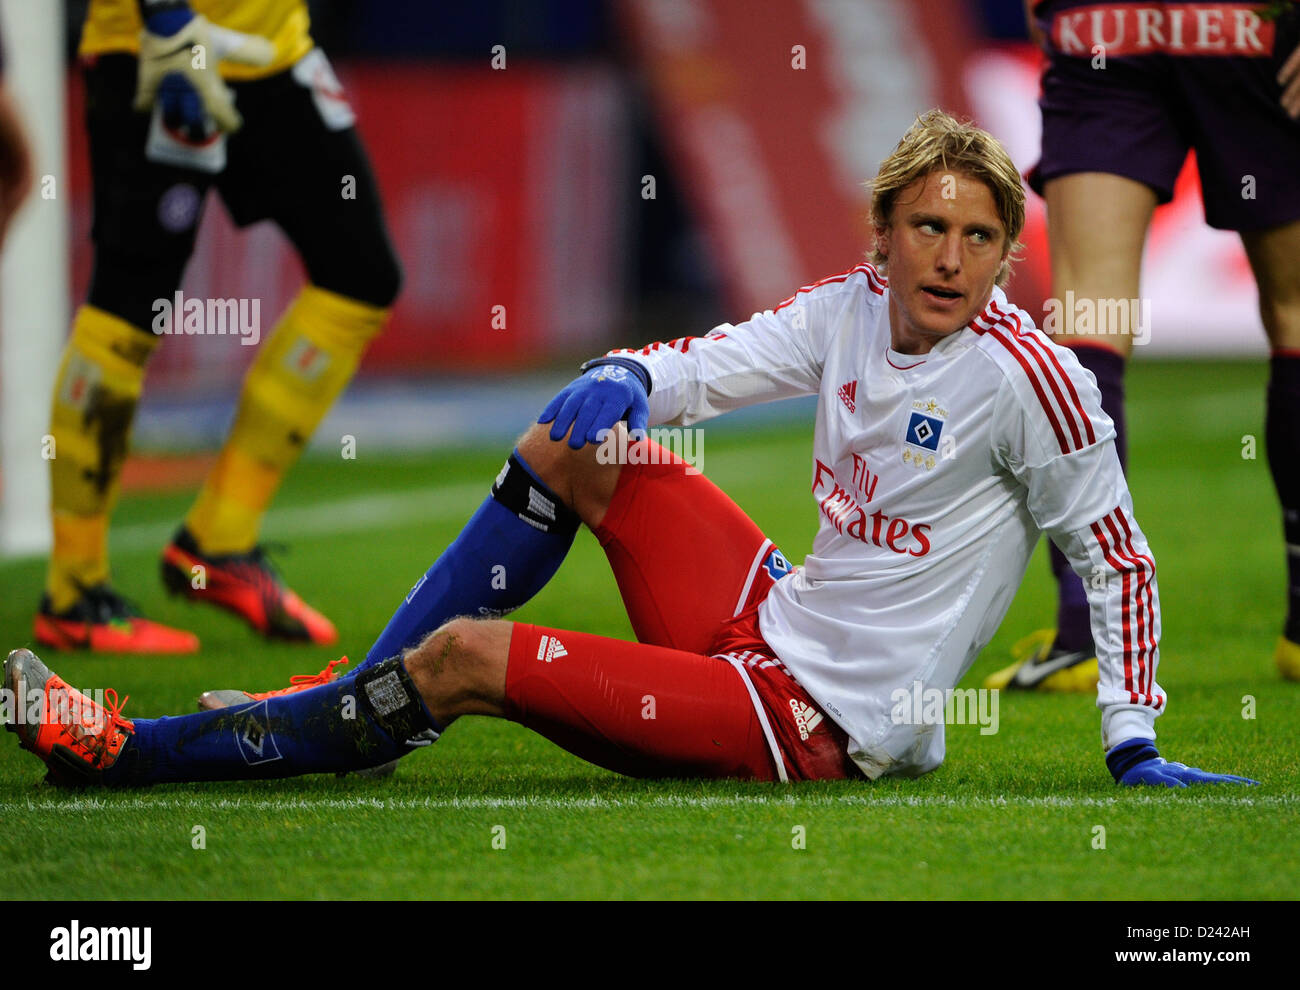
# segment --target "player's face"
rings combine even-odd
[[[889,226],[877,230],[877,246],[887,256],[890,297],[891,332],[894,349],[903,353],[924,354],[940,339],[966,326],[986,305],[1009,245],[991,190],[983,181],[960,172],[938,171],[916,180],[898,193]]]

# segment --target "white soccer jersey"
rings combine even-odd
[[[811,487],[821,527],[803,567],[779,580],[759,611],[761,634],[794,676],[851,738],[850,754],[866,775],[926,773],[942,763],[944,726],[916,723],[895,711],[896,692],[953,688],[991,638],[1013,599],[1041,531],[1049,534],[1085,582],[1100,667],[1099,697],[1104,747],[1139,737],[1154,739],[1154,721],[1166,700],[1154,678],[1160,625],[1154,561],[1138,525],[1115,449],[1113,423],[1101,409],[1095,381],[1069,350],[1055,345],[997,288],[978,318],[919,357],[891,350],[887,280],[866,263],[804,288],[775,308],[736,325],[723,324],[706,336],[612,352],[641,361],[651,373],[650,423],[688,425],[745,405],[799,395],[818,394]]]

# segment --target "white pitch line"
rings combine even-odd
[[[363,810],[416,811],[423,810],[475,811],[480,810],[538,810],[705,809],[750,807],[831,808],[847,805],[866,808],[1116,808],[1154,805],[1165,808],[1179,807],[1179,797],[1131,794],[1110,798],[1056,796],[999,798],[922,795],[778,795],[757,794],[689,797],[660,795],[571,798],[544,797],[384,798],[213,798],[161,798],[135,797],[124,800],[85,798],[0,803],[0,813],[185,810],[209,811],[230,810],[260,811]],[[1238,796],[1205,794],[1192,797],[1192,807],[1216,806],[1278,808],[1300,806],[1300,794]]]

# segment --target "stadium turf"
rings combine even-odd
[[[996,734],[952,725],[946,765],[924,779],[789,786],[628,780],[585,764],[519,726],[483,719],[463,719],[435,746],[408,757],[389,780],[323,777],[251,784],[171,785],[145,791],[65,793],[40,784],[42,767],[7,735],[0,740],[0,886],[7,898],[795,898],[1296,898],[1300,891],[1290,840],[1300,808],[1300,684],[1280,681],[1271,660],[1285,597],[1280,527],[1263,448],[1263,364],[1136,363],[1129,374],[1135,510],[1157,557],[1164,631],[1159,679],[1172,701],[1157,725],[1164,755],[1206,768],[1257,777],[1262,788],[1119,791],[1101,761],[1098,712],[1087,696],[1003,695]],[[362,437],[357,460],[305,460],[289,478],[264,536],[292,543],[281,567],[293,586],[337,621],[344,651],[360,657],[397,602],[485,493],[505,450],[470,450],[413,458],[368,455]],[[196,695],[213,686],[265,689],[323,667],[334,651],[264,645],[226,616],[167,599],[157,579],[157,553],[189,502],[185,495],[129,495],[115,515],[115,579],[152,616],[197,630],[205,646],[198,657],[141,659],[47,654],[49,664],[78,688],[112,687],[131,696],[126,715],[149,716],[192,710]],[[816,521],[807,490],[811,423],[740,431],[722,421],[706,426],[705,473],[722,485],[797,562],[809,547]],[[631,634],[596,541],[583,532],[558,578],[518,617],[615,636]],[[1008,618],[963,684],[972,686],[1003,663],[1011,643],[1050,619],[1052,594],[1042,547]],[[27,644],[43,565],[0,561],[0,625],[6,649]]]

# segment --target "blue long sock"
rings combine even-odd
[[[275,778],[311,773],[339,772],[377,766],[410,752],[405,740],[428,728],[438,731],[399,658],[363,674],[358,672],[309,690],[224,709],[176,717],[134,720],[135,732],[103,779],[108,786],[137,786],[164,782]]]
[[[428,634],[455,616],[495,617],[517,609],[537,594],[557,571],[572,544],[579,522],[578,517],[540,480],[515,449],[496,481],[491,492],[457,537],[416,584],[390,620],[357,669],[364,670],[417,644]]]

